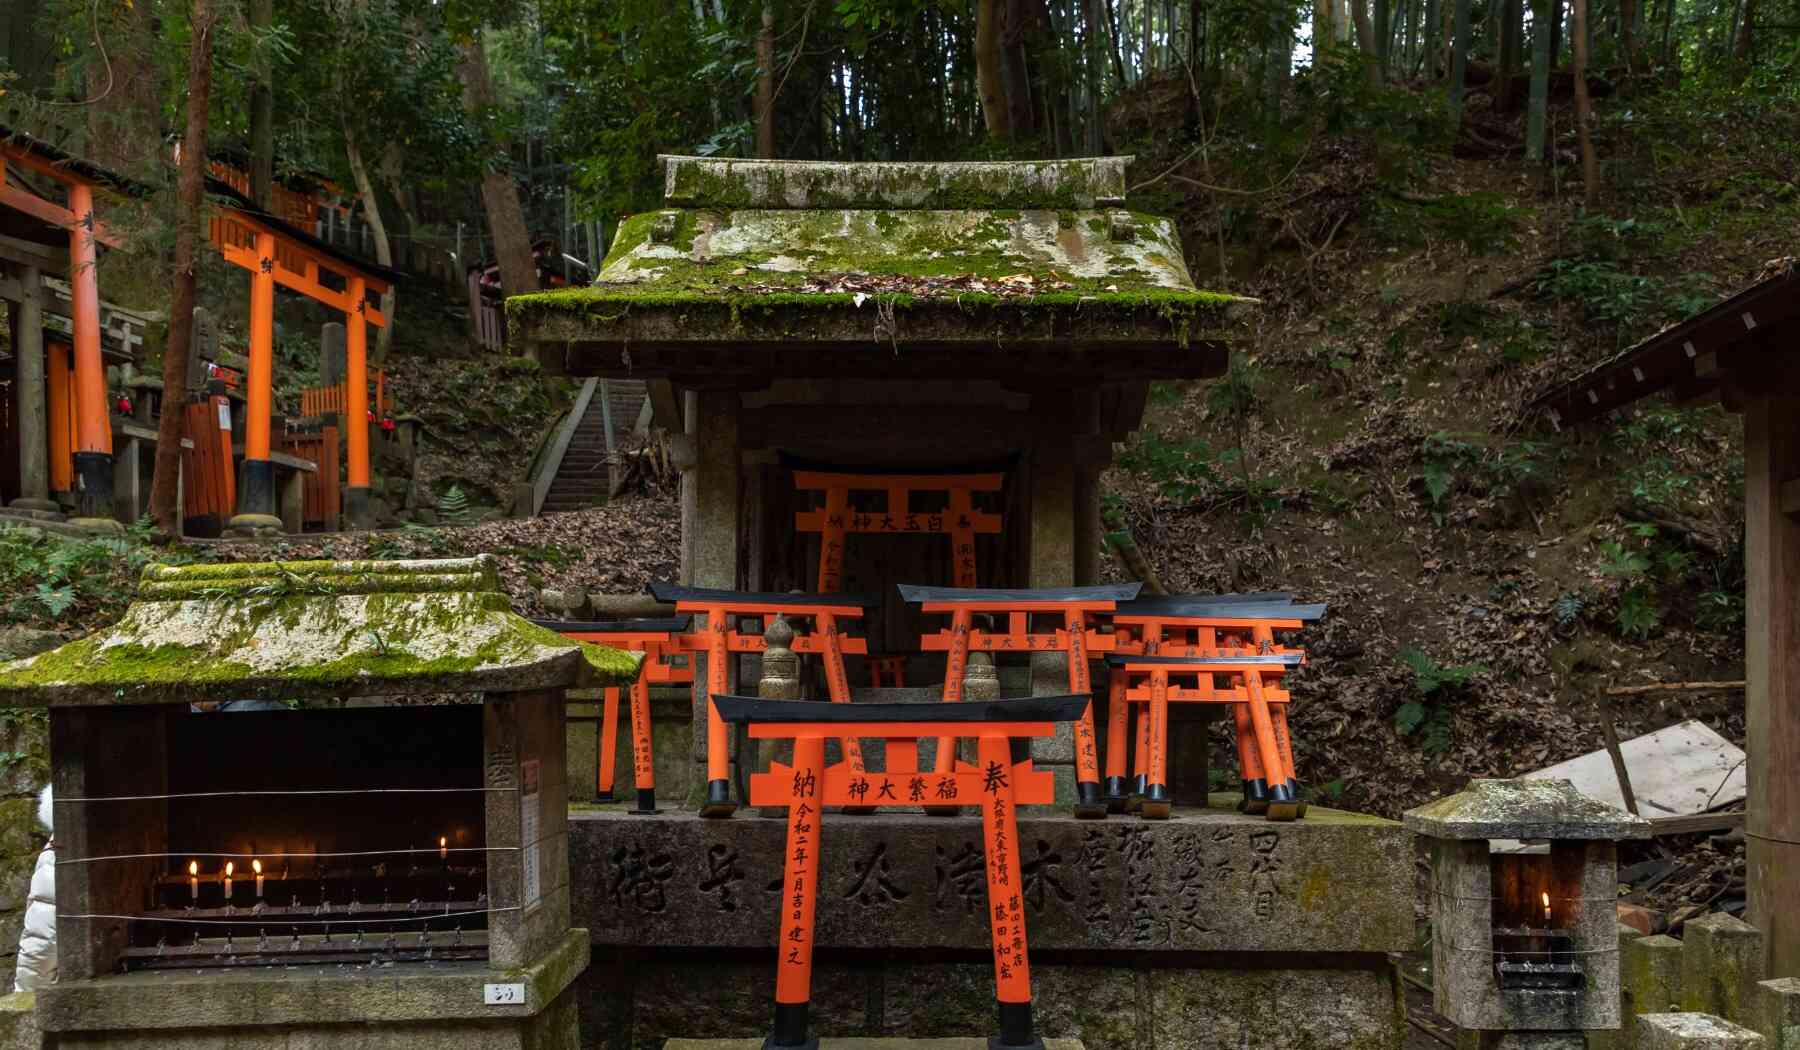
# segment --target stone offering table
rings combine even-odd
[[[1235,812],[1235,796],[1218,794],[1207,809],[1177,808],[1168,823],[1092,823],[1063,814],[1020,819],[1019,834],[1039,1024],[1045,1038],[1078,1037],[1091,1050],[1146,1046],[1289,1047],[1302,1031],[1331,1047],[1398,1047],[1405,1026],[1387,953],[1408,949],[1414,938],[1411,838],[1397,823],[1314,807],[1305,822],[1278,826]],[[570,814],[574,917],[594,938],[593,964],[579,985],[586,1031],[610,1031],[613,1046],[653,1046],[664,1038],[744,1035],[762,1030],[773,983],[767,965],[785,824],[771,820],[702,821],[689,813],[640,818],[618,810],[578,810]],[[813,1000],[821,1036],[956,1036],[985,1031],[992,1021],[992,973],[987,953],[981,828],[974,822],[903,813],[833,822],[822,863]]]

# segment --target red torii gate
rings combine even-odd
[[[389,322],[368,299],[388,292],[397,276],[392,270],[353,259],[263,210],[229,184],[209,176],[208,194],[230,201],[209,223],[209,238],[226,260],[251,274],[249,367],[246,383],[245,443],[234,528],[253,530],[279,528],[271,451],[274,289],[278,285],[345,313],[346,357],[347,490],[345,506],[352,528],[368,525],[370,485],[368,431],[367,323],[384,328]]]
[[[928,797],[978,800],[981,809],[1000,1036],[990,1046],[1039,1047],[1034,1028],[1016,810],[1020,804],[1050,804],[1055,797],[1052,772],[1034,768],[1027,748],[1019,758],[1012,747],[1014,739],[1054,735],[1056,722],[1078,719],[1092,698],[1072,695],[964,704],[828,704],[762,699],[714,694],[710,701],[723,722],[748,725],[751,739],[792,739],[794,764],[771,763],[770,771],[751,776],[750,803],[788,809],[788,828],[778,912],[778,963],[773,1033],[764,1045],[776,1047],[817,1046],[807,1037],[817,885],[822,851],[823,807],[917,807]],[[979,740],[979,762],[925,773],[917,768],[917,740],[949,731]],[[824,764],[824,740],[848,733],[886,739],[887,770],[876,774],[853,768],[848,761]]]
[[[74,378],[73,490],[76,496],[76,520],[113,523],[113,452],[104,366],[101,354],[100,302],[96,270],[99,244],[117,247],[121,242],[95,215],[94,191],[136,195],[142,189],[120,176],[73,157],[47,144],[0,127],[0,204],[67,231],[73,336],[71,362]],[[9,163],[55,181],[63,187],[66,203],[58,204],[5,181]]]

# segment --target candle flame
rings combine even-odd
[[[443,836],[440,836],[440,840],[439,842],[440,848],[447,847],[447,837]]]
[[[198,866],[197,861],[190,861],[188,869],[190,876],[197,876]]]
[[[253,859],[252,864],[253,872],[258,875],[262,875],[262,867],[260,859]]]
[[[227,878],[230,878],[234,872],[234,862],[228,861],[224,869],[224,873]]]

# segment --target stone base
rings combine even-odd
[[[59,504],[48,500],[37,500],[21,498],[13,501],[0,512],[7,515],[42,521],[64,521],[66,517]]]
[[[97,534],[124,534],[125,526],[115,518],[107,517],[75,517],[68,520],[69,525],[88,533]]]
[[[283,520],[275,515],[252,513],[236,515],[229,520],[227,527],[227,534],[240,538],[260,538],[281,535],[283,530]]]
[[[1033,955],[1032,966],[1036,1028],[1049,1047],[1066,1038],[1093,1050],[1399,1050],[1407,1029],[1397,976],[1384,958],[1336,960],[1344,969],[1321,968],[1320,959],[1258,960],[1247,970],[1241,957],[1192,958],[1184,965],[1070,962]],[[585,1047],[609,1050],[653,1050],[666,1046],[697,1046],[712,1038],[721,1046],[760,1046],[772,1020],[774,952],[597,952],[579,987]],[[992,967],[983,951],[947,958],[910,953],[820,953],[815,959],[810,1028],[825,1050],[853,1038],[965,1039],[996,1026]],[[985,1038],[968,1044],[986,1049]]]
[[[846,1037],[819,1040],[819,1050],[990,1050],[988,1039],[979,1037],[919,1038],[885,1037]],[[763,1039],[697,1039],[675,1038],[663,1043],[663,1050],[764,1050]],[[1086,1050],[1079,1039],[1045,1039],[1044,1050]]]
[[[0,1050],[38,1050],[44,1043],[37,1027],[35,1013],[35,992],[16,992],[0,998]]]
[[[524,1050],[567,1050],[579,1044],[577,994],[571,986],[587,962],[586,930],[574,930],[542,961],[520,970],[498,971],[478,962],[414,963],[381,966],[264,968],[238,970],[141,972],[95,980],[55,984],[39,994],[38,1023],[59,1048],[133,1048],[137,1050]],[[526,1003],[514,1006],[485,1006],[482,986],[501,982],[527,985]]]

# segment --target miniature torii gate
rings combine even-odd
[[[762,652],[766,645],[763,635],[740,633],[731,622],[740,616],[789,616],[813,619],[813,630],[794,637],[793,651],[820,655],[831,701],[847,705],[852,700],[843,656],[867,654],[867,639],[843,635],[839,619],[860,619],[877,601],[867,597],[838,594],[757,593],[686,587],[656,582],[648,588],[658,601],[675,603],[678,613],[705,615],[706,626],[677,638],[682,651],[708,656],[703,698],[729,693],[728,659],[733,652]],[[730,797],[727,730],[711,704],[706,705],[708,786],[700,816],[720,819],[731,816],[738,806]],[[859,740],[847,736],[840,743],[853,770],[864,769]]]
[[[1114,697],[1114,702],[1143,703],[1147,706],[1146,729],[1137,756],[1147,781],[1141,812],[1144,819],[1168,819],[1173,804],[1167,786],[1169,703],[1208,703],[1232,705],[1237,749],[1248,812],[1265,812],[1270,820],[1288,821],[1302,816],[1305,808],[1298,798],[1285,715],[1277,721],[1274,712],[1284,711],[1290,695],[1277,685],[1265,683],[1264,676],[1278,678],[1287,668],[1299,665],[1305,657],[1297,653],[1204,657],[1111,654],[1108,665],[1126,675],[1126,684]],[[1224,689],[1216,685],[1216,676],[1230,676],[1235,684]],[[1172,676],[1196,678],[1192,687],[1170,682]],[[1143,681],[1132,685],[1133,675]]]
[[[822,817],[825,806],[915,807],[932,798],[980,801],[1000,1035],[989,1046],[1041,1047],[1035,1036],[1016,814],[1018,804],[1050,804],[1054,798],[1053,773],[1035,769],[1027,751],[1015,758],[1014,739],[1054,735],[1056,722],[1074,720],[1091,703],[1088,696],[1062,696],[951,705],[883,704],[832,705],[714,694],[712,704],[723,721],[748,725],[752,739],[792,739],[794,764],[772,763],[769,771],[751,776],[750,803],[788,809],[788,825],[781,895],[778,904],[778,962],[773,1032],[765,1046],[817,1047],[807,1036],[817,887],[822,850]],[[927,774],[917,768],[917,740],[948,731],[977,738],[979,762]],[[824,740],[848,731],[886,739],[887,771],[871,774],[852,768],[848,762],[824,764]],[[768,653],[773,657],[780,626],[777,621]]]
[[[1275,643],[1273,631],[1297,629],[1324,616],[1325,605],[1296,605],[1286,592],[1269,592],[1248,594],[1144,596],[1122,604],[1111,617],[1115,628],[1113,653],[1205,658],[1223,656],[1300,652]],[[1109,713],[1107,739],[1106,801],[1110,812],[1120,812],[1126,805],[1125,775],[1129,740],[1136,738],[1135,796],[1146,797],[1147,771],[1142,764],[1149,749],[1147,716],[1140,714],[1135,733],[1128,737],[1130,704],[1123,699],[1124,672],[1115,665],[1109,683]],[[1248,811],[1263,812],[1269,798],[1251,793],[1252,779],[1245,775],[1245,804]],[[1289,739],[1285,705],[1271,710],[1278,741]],[[1248,735],[1248,726],[1239,722],[1240,740]],[[1233,710],[1235,719],[1248,717],[1242,707]],[[1294,770],[1290,754],[1287,764],[1290,773]],[[1297,780],[1289,786],[1297,796]]]
[[[1098,631],[1097,616],[1112,612],[1118,602],[1134,599],[1142,585],[1132,584],[1054,589],[996,590],[899,585],[903,601],[921,606],[921,612],[951,615],[949,628],[921,637],[921,649],[948,653],[942,700],[961,701],[964,668],[969,651],[1025,653],[1066,652],[1069,692],[1091,697],[1088,654],[1112,651],[1113,636]],[[1105,815],[1091,702],[1075,722],[1077,781],[1076,817],[1101,820]],[[955,753],[955,737],[940,737],[934,765],[938,772],[947,771],[949,757]],[[1060,615],[1063,624],[1049,632],[1031,633],[1030,616],[1034,614]],[[977,614],[1004,617],[1004,630],[990,630],[973,626]]]
[[[840,589],[846,538],[849,533],[949,535],[952,542],[953,578],[957,587],[977,586],[977,567],[974,538],[978,534],[998,534],[1002,528],[1002,515],[975,510],[972,493],[1000,491],[1005,476],[1001,473],[951,474],[887,474],[797,470],[793,478],[796,490],[824,492],[824,508],[796,512],[796,530],[821,534],[817,590],[828,593]],[[887,496],[884,510],[857,510],[850,506],[852,491],[880,491]],[[915,492],[946,493],[947,507],[935,510],[913,510],[911,498]]]
[[[573,639],[597,643],[645,654],[640,673],[629,689],[636,814],[656,813],[652,726],[649,704],[649,687],[653,684],[692,684],[692,666],[676,667],[670,660],[681,650],[680,637],[690,631],[691,617],[610,621],[572,621],[538,620],[532,621]],[[611,801],[616,780],[616,757],[620,704],[620,687],[611,686],[604,688],[601,720],[596,743],[596,801]]]
[[[95,216],[95,192],[135,193],[132,184],[94,165],[83,163],[42,142],[0,128],[0,205],[68,231],[68,277],[71,295],[72,347],[69,361],[73,374],[74,405],[72,490],[76,498],[76,522],[116,527],[113,510],[113,451],[101,341],[100,300],[97,281],[98,245],[117,246],[121,241]],[[51,179],[63,187],[66,203],[59,204],[5,182],[8,164]],[[41,362],[19,355],[20,385],[30,396],[41,397],[45,386]]]
[[[251,274],[249,367],[247,376],[244,456],[233,528],[255,531],[279,528],[271,448],[274,290],[277,284],[344,313],[346,328],[347,515],[353,528],[368,525],[370,486],[368,427],[367,323],[384,328],[389,322],[368,300],[370,295],[380,296],[390,288],[395,275],[385,268],[354,261],[284,221],[262,211],[234,188],[218,179],[208,179],[208,192],[230,202],[209,224],[209,238],[226,260]],[[341,292],[325,284],[325,275],[344,283]]]

